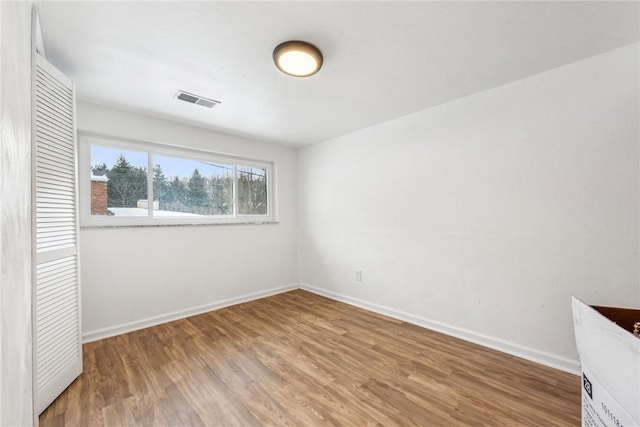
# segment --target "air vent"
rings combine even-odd
[[[215,100],[206,98],[186,92],[182,91],[178,91],[175,97],[180,100],[208,108],[211,108],[221,103],[220,101]]]

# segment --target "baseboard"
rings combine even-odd
[[[191,308],[148,318],[136,321],[96,330],[83,333],[82,339],[83,343],[87,343],[98,340],[138,330],[168,322],[204,313],[218,309],[290,291],[300,287],[296,284],[284,286],[247,294],[240,296],[206,304]]]
[[[299,288],[329,298],[423,327],[525,359],[576,375],[581,375],[580,361],[570,359],[522,346],[521,345],[436,321],[334,292],[323,289],[304,283],[299,283],[252,293],[174,312],[84,333],[82,337],[83,344],[176,320],[230,306],[290,291]]]
[[[410,323],[467,341],[538,363],[576,375],[581,375],[580,363],[576,360],[566,358],[545,352],[522,346],[521,345],[475,332],[397,310],[351,297],[338,293],[319,288],[302,282],[299,288],[332,299],[352,305]]]

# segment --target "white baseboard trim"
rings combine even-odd
[[[581,366],[579,361],[566,358],[545,352],[522,346],[518,344],[472,331],[397,310],[351,297],[338,293],[319,288],[302,282],[299,288],[332,299],[352,305],[410,323],[486,347],[538,363],[576,375],[581,375]]]
[[[290,291],[300,287],[296,284],[284,286],[247,294],[187,309],[122,324],[92,331],[84,332],[82,336],[82,342],[86,343],[138,330],[168,322],[204,313],[218,309]]]

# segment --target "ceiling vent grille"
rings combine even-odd
[[[222,102],[215,100],[206,98],[186,92],[182,91],[178,91],[175,97],[180,100],[190,103],[202,106],[208,108],[212,108]]]

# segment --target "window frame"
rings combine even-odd
[[[275,178],[276,162],[260,160],[202,149],[192,148],[168,144],[127,139],[80,131],[78,137],[79,186],[80,224],[80,228],[107,227],[209,225],[240,224],[260,224],[277,223],[276,210]],[[136,217],[91,215],[91,149],[92,145],[147,153],[147,188],[148,200],[153,200],[153,168],[155,155],[170,156],[199,161],[206,161],[232,164],[233,192],[233,214],[196,217],[153,217],[153,202],[148,203],[148,217]],[[238,214],[238,187],[237,166],[246,166],[266,169],[267,205],[267,215]]]

